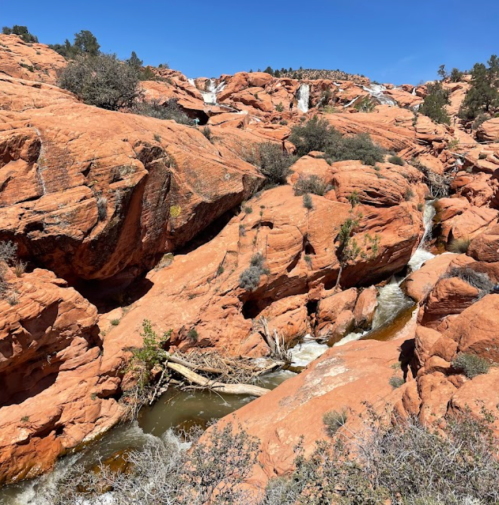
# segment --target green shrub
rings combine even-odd
[[[452,363],[453,368],[462,371],[467,377],[471,379],[479,375],[487,374],[490,368],[490,364],[483,358],[474,354],[464,353],[460,353]]]
[[[262,274],[269,274],[268,270],[264,268],[264,263],[265,259],[261,253],[256,253],[251,259],[249,268],[245,270],[241,273],[239,282],[239,286],[247,291],[254,291],[259,285]]]
[[[148,102],[143,102],[135,103],[131,109],[133,113],[164,120],[172,120],[180,124],[190,125],[194,125],[194,121],[186,115],[182,108],[178,104],[177,99],[170,99],[162,103],[155,100]],[[204,129],[201,133],[205,134]]]
[[[299,196],[304,194],[311,193],[320,196],[324,196],[325,193],[329,191],[332,187],[329,185],[322,179],[316,175],[304,176],[300,175],[294,186],[295,195]]]
[[[450,278],[455,277],[459,278],[463,280],[480,291],[480,298],[488,294],[492,293],[494,287],[494,283],[490,280],[489,276],[485,273],[478,272],[471,268],[472,267],[464,266],[462,267],[455,267],[450,270],[445,276],[445,278]]]
[[[427,89],[428,93],[424,100],[424,101],[419,110],[420,113],[425,115],[437,123],[450,124],[450,117],[444,107],[449,104],[449,90],[444,90],[441,83],[437,81],[437,83],[427,85]]]
[[[332,438],[336,433],[342,426],[346,424],[348,416],[347,417],[347,412],[344,410],[340,412],[338,411],[330,411],[324,414],[323,421],[326,427],[327,434]]]
[[[118,326],[120,323],[120,319],[114,319],[112,320],[111,321],[111,325],[116,326]]]
[[[448,248],[449,251],[455,253],[459,254],[463,254],[467,253],[468,250],[470,245],[471,240],[468,238],[462,238],[460,239],[454,239],[449,243]]]
[[[347,196],[347,198],[353,209],[360,201],[359,198],[358,193],[355,189],[351,194]]]
[[[97,56],[78,56],[75,60],[70,62],[60,75],[58,84],[62,88],[71,91],[89,105],[94,105],[109,110],[119,110],[126,107],[130,108],[134,105],[139,93],[138,87],[139,77],[136,69],[119,61],[115,55],[101,54]]]
[[[312,210],[313,208],[313,201],[311,197],[308,193],[304,193],[306,194],[303,194],[303,206],[308,210]]]
[[[13,34],[19,36],[24,42],[29,43],[38,43],[38,38],[29,32],[28,28],[26,26],[14,25],[12,28],[8,27],[2,27],[2,34],[9,35]]]
[[[82,55],[89,56],[96,56],[100,54],[100,46],[95,36],[89,30],[83,30],[75,34],[73,45],[67,40],[62,44],[57,44],[49,45],[49,47],[67,59],[72,59]]]
[[[402,386],[405,382],[403,378],[402,377],[394,376],[389,379],[389,383],[392,388],[396,389]]]
[[[296,160],[295,156],[291,155],[286,151],[281,148],[281,146],[275,143],[268,142],[259,144],[247,150],[243,151],[243,156],[246,161],[260,168],[261,173],[268,179],[264,188],[274,187],[278,185],[282,185],[287,183],[287,178],[291,172],[290,168]]]
[[[405,191],[404,195],[404,199],[407,201],[409,201],[414,197],[414,193],[412,189],[409,186]]]
[[[404,160],[399,156],[393,155],[388,158],[388,162],[399,166],[404,166],[405,164]]]
[[[198,337],[199,337],[197,330],[195,328],[191,328],[188,333],[187,336],[190,341],[195,343],[196,342],[198,341]]]
[[[453,68],[451,72],[450,77],[451,82],[456,83],[461,81],[463,77],[464,74],[458,69],[457,68]]]
[[[17,254],[17,245],[10,241],[0,242],[0,299],[4,298],[7,294],[9,290],[8,282],[5,279],[5,274],[7,267],[13,265],[15,261]]]
[[[293,126],[289,140],[296,146],[296,152],[298,156],[303,156],[312,151],[325,151],[328,144],[332,137],[341,136],[329,124],[327,120],[318,118],[318,116],[315,116],[304,124]]]
[[[206,126],[202,129],[202,133],[208,141],[212,142],[213,138],[211,129],[207,126]]]
[[[284,111],[284,107],[281,101],[280,103],[276,105],[276,108],[275,106],[277,112],[282,112]]]
[[[363,164],[375,166],[377,162],[383,162],[385,153],[384,149],[372,142],[369,134],[360,134],[352,137],[342,137],[340,136],[332,137],[326,148],[326,157],[329,162],[348,160],[360,160]]]

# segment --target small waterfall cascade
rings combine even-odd
[[[309,111],[310,87],[310,84],[301,84],[298,91],[298,102],[297,107],[301,112],[306,113]]]
[[[395,100],[384,94],[384,91],[386,91],[386,87],[382,85],[378,84],[371,84],[371,87],[362,87],[366,91],[381,104],[383,105],[396,106],[397,104]]]
[[[199,90],[202,96],[205,103],[211,105],[218,105],[217,99],[217,95],[225,88],[226,84],[223,80],[217,86],[215,79],[210,79],[207,86],[206,90]],[[196,85],[195,80],[189,77],[188,81],[190,84],[198,89]]]
[[[374,316],[371,330],[360,332],[351,333],[345,337],[335,345],[343,345],[349,342],[360,339],[370,331],[378,329],[391,322],[406,309],[413,305],[412,300],[407,297],[400,287],[406,277],[398,278],[393,276],[389,283],[379,289],[378,294],[378,307]],[[426,261],[427,261],[435,256],[426,249],[426,243],[431,237],[433,223],[433,219],[436,213],[433,200],[425,203],[423,218],[424,228],[424,234],[418,247],[412,256],[408,264],[411,273],[420,269]]]
[[[417,249],[411,258],[408,264],[410,268],[411,272],[413,272],[420,269],[423,264],[428,260],[435,256],[427,250],[427,243],[431,238],[433,222],[436,212],[434,204],[435,200],[425,202],[424,212],[423,215],[424,233],[420,243]]]

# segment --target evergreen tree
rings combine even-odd
[[[76,34],[75,35],[74,43],[73,45],[75,49],[78,54],[86,54],[90,56],[97,56],[100,52],[100,46],[96,38],[89,30],[83,30]]]
[[[272,67],[268,66],[264,71],[264,73],[266,73],[272,75],[273,75],[273,71]]]
[[[437,72],[439,76],[440,76],[442,80],[445,80],[448,76],[445,66],[446,65],[440,65],[438,72]]]
[[[449,91],[445,90],[440,82],[436,82],[435,84],[429,84],[427,87],[428,93],[424,100],[419,112],[429,117],[433,120],[438,123],[450,124],[450,117],[445,109],[445,105],[449,104]]]
[[[483,113],[490,113],[493,108],[499,106],[499,93],[498,89],[499,81],[499,58],[494,54],[488,61],[488,67],[481,63],[477,63],[473,68],[472,73],[471,88],[466,96],[460,111],[459,115],[462,119],[469,120],[473,120],[479,115]]]
[[[143,60],[139,59],[135,51],[132,51],[130,58],[127,61],[128,64],[133,67],[137,69],[140,69],[143,65]]]

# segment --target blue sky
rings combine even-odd
[[[96,35],[104,52],[116,52],[123,59],[133,50],[148,64],[156,65],[163,62],[191,77],[211,76],[270,66],[275,68],[292,67],[340,69],[353,73],[360,73],[381,82],[413,83],[434,78],[439,65],[444,63],[449,67],[470,68],[476,61],[486,61],[491,54],[499,53],[497,30],[499,23],[499,0],[420,0],[411,2],[398,0],[245,0],[163,0],[102,0],[98,1],[22,0],[15,2],[0,0],[0,24],[10,26],[14,24],[26,25],[44,43],[62,42],[82,29],[88,29]]]

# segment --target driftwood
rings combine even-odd
[[[239,395],[248,395],[260,397],[269,392],[270,390],[258,386],[247,384],[226,384],[208,379],[198,374],[188,367],[178,363],[169,362],[165,365],[170,369],[181,375],[190,382],[206,388],[215,390],[221,393]]]

